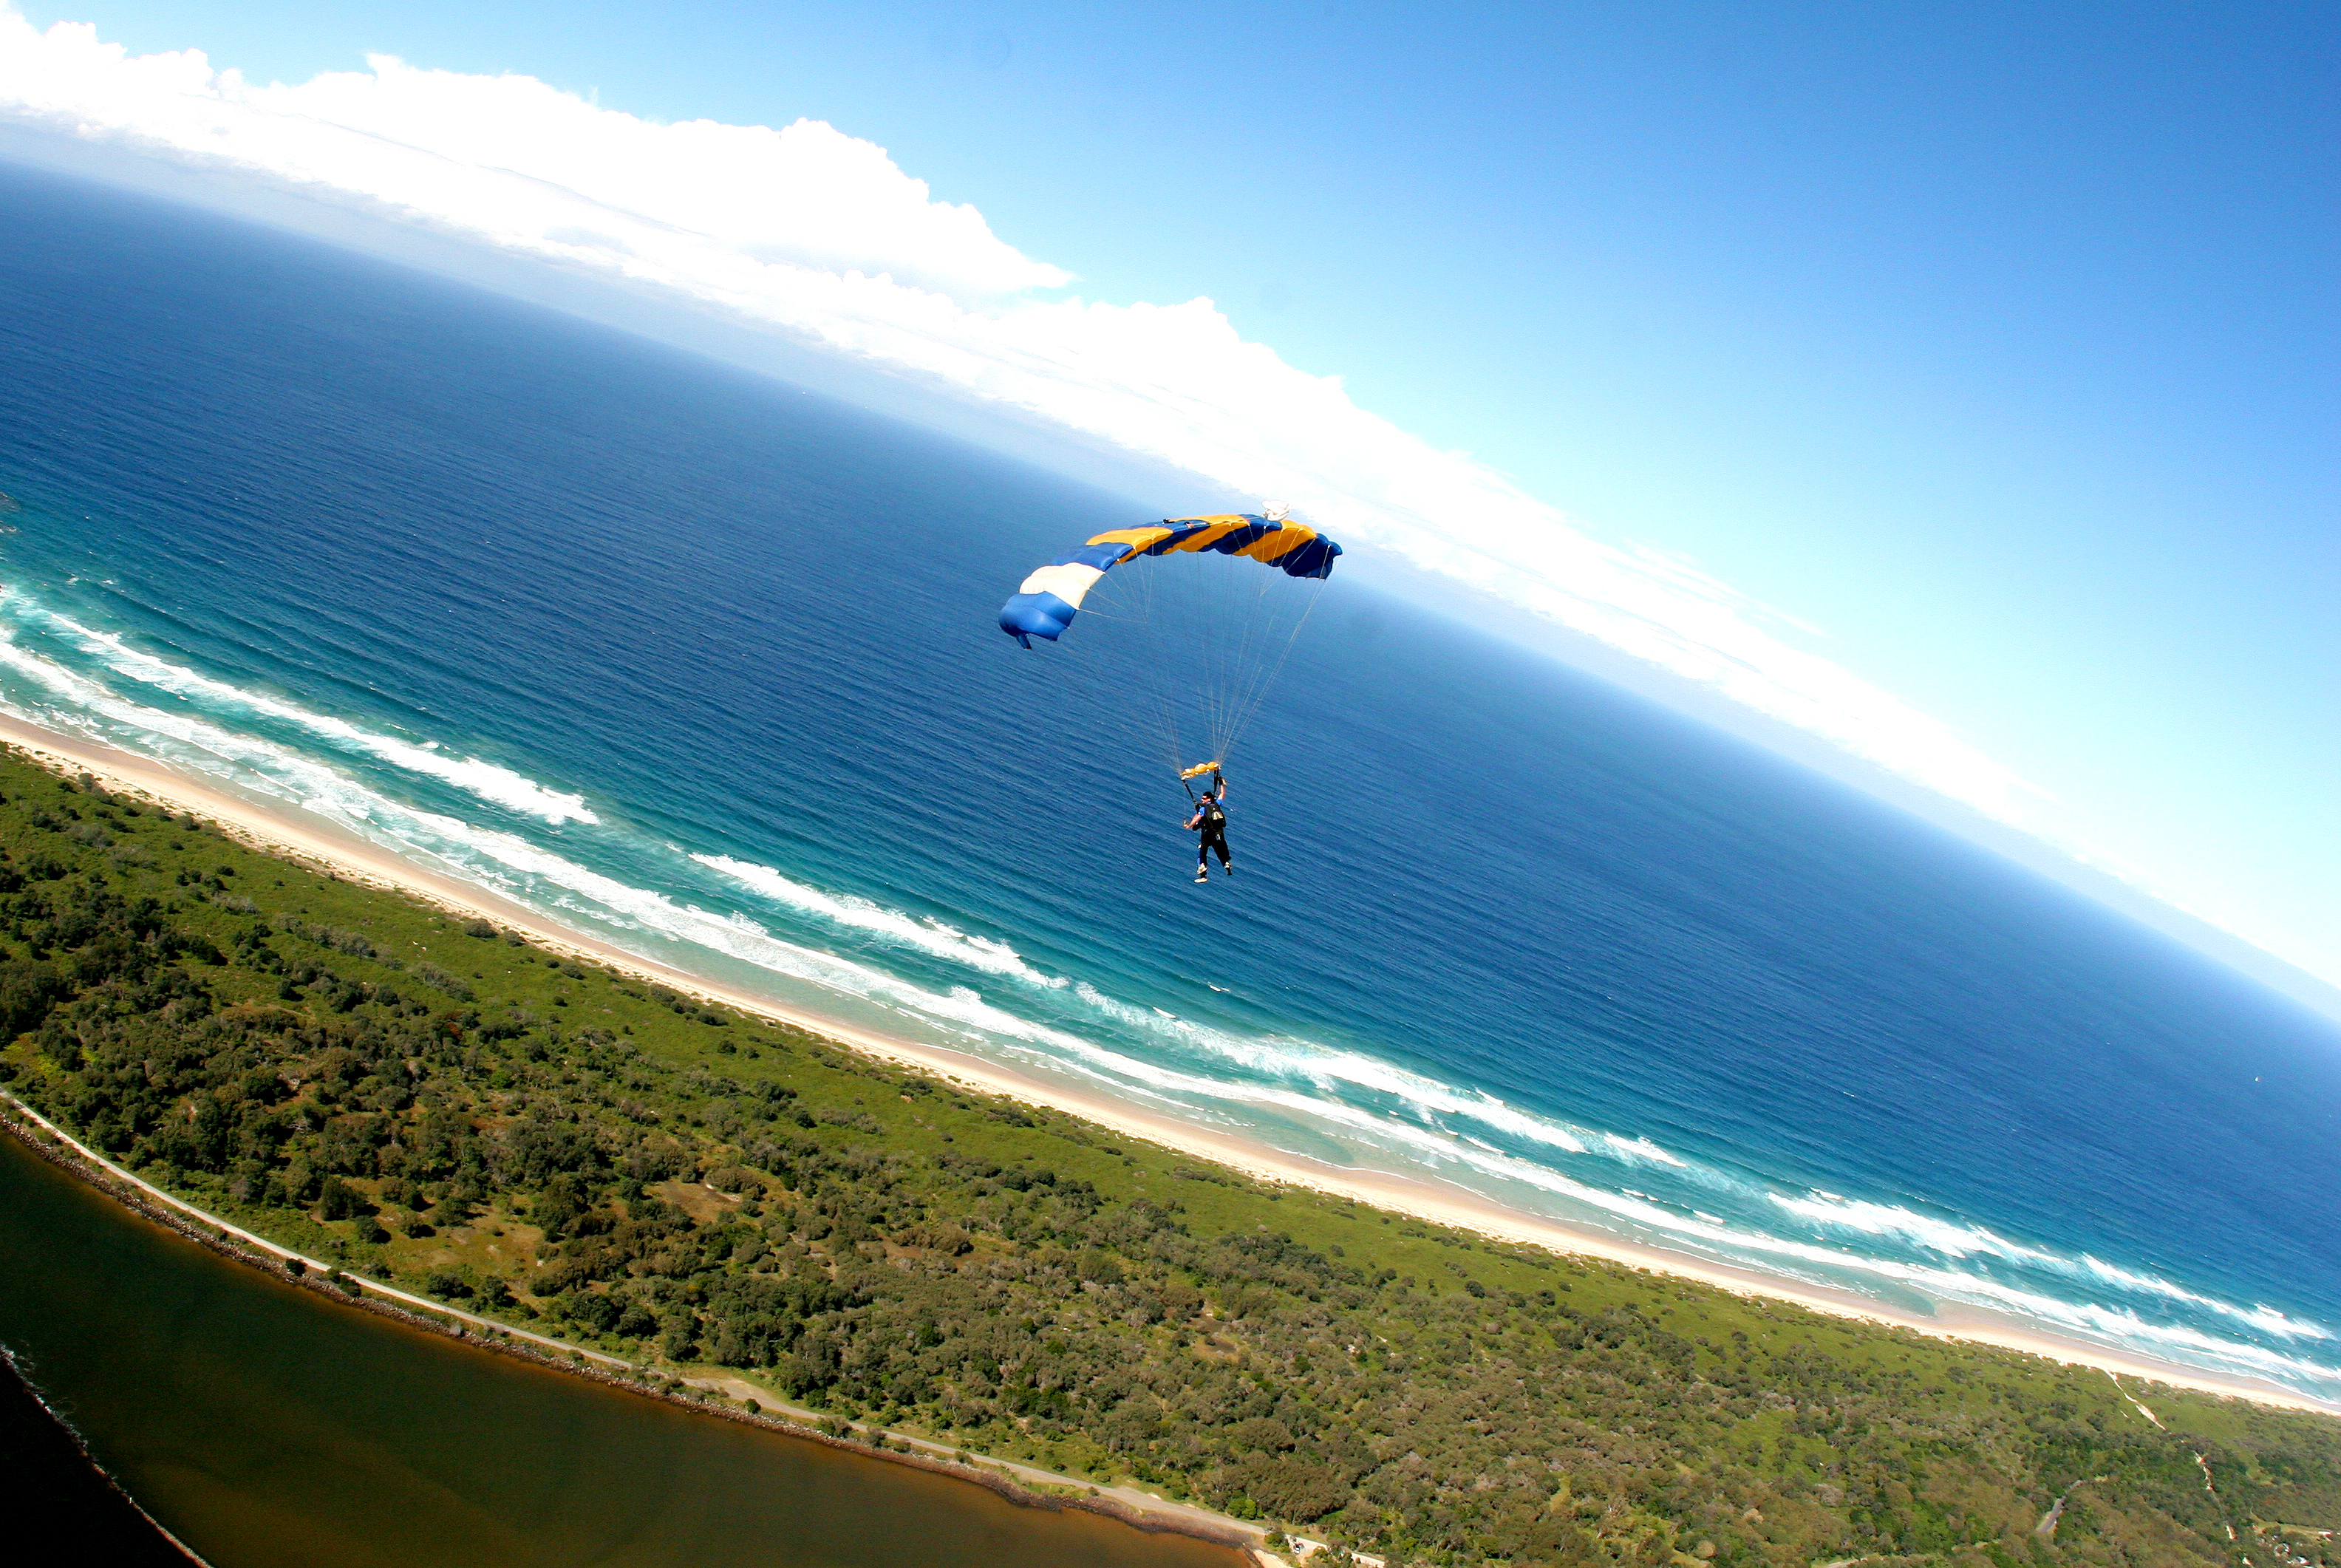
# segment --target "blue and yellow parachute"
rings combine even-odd
[[[1338,544],[1298,522],[1272,514],[1222,514],[1165,520],[1162,524],[1105,532],[1031,573],[1001,609],[999,626],[1029,649],[1032,636],[1056,641],[1070,625],[1088,593],[1109,570],[1146,556],[1207,552],[1253,559],[1295,578],[1327,578],[1342,549]]]
[[[1189,517],[1102,533],[1031,574],[1000,611],[998,624],[1029,650],[1035,637],[1056,643],[1108,573],[1148,557],[1188,556],[1181,562],[1162,561],[1114,578],[1113,588],[1094,613],[1115,623],[1114,633],[1081,662],[1111,679],[1111,709],[1161,747],[1164,760],[1182,780],[1218,770],[1269,694],[1342,547],[1270,504],[1262,513]],[[1236,558],[1207,563],[1210,554]]]

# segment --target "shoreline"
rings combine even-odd
[[[573,930],[483,888],[415,864],[297,809],[258,800],[113,746],[0,714],[0,740],[61,775],[90,774],[109,789],[205,818],[253,848],[302,861],[350,882],[398,891],[457,915],[489,919],[550,950],[755,1016],[802,1029],[831,1042],[981,1093],[1059,1111],[1133,1139],[1230,1168],[1264,1182],[1315,1192],[1501,1242],[1606,1262],[1890,1329],[2006,1350],[2198,1392],[2328,1416],[2341,1414],[2341,1406],[2256,1381],[2229,1378],[2050,1333],[1978,1309],[1947,1303],[1933,1316],[1899,1311],[1853,1293],[1808,1284],[1627,1240],[1588,1227],[1510,1210],[1490,1199],[1428,1177],[1340,1167],[1270,1149],[952,1050],[893,1038],[713,982]]]
[[[1097,1513],[1148,1533],[1178,1534],[1256,1554],[1264,1531],[1198,1506],[1101,1486],[990,1456],[960,1459],[943,1443],[778,1402],[770,1392],[735,1378],[675,1378],[661,1383],[655,1370],[426,1299],[284,1247],[154,1186],[112,1163],[5,1091],[0,1091],[0,1136],[13,1138],[27,1151],[147,1221],[231,1262],[244,1264],[333,1303],[390,1319],[408,1328],[635,1395],[754,1426],[863,1457],[901,1464],[979,1485],[1018,1507]],[[149,1516],[154,1525],[199,1565],[203,1561]],[[1084,1488],[1085,1493],[1035,1490],[1034,1484]],[[336,1276],[361,1288],[354,1293],[333,1283]]]

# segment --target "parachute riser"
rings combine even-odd
[[[1220,774],[1224,761],[1214,761],[1182,770],[1180,774],[1180,784],[1193,802],[1200,808],[1201,800],[1197,797],[1190,780],[1208,773],[1213,776],[1213,787],[1224,791],[1224,781]],[[1211,798],[1210,792],[1207,790],[1204,799]]]

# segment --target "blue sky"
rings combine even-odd
[[[1439,449],[1465,449],[1600,540],[1663,549],[1824,634],[1804,644],[1934,718],[2052,797],[2055,824],[2186,905],[2341,978],[2341,484],[2336,484],[2336,21],[2311,5],[1284,7],[933,6],[144,4],[25,5],[31,21],[85,20],[135,53],[194,46],[258,81],[357,68],[369,49],[456,72],[523,72],[646,118],[782,125],[807,115],[882,146],[941,201],[972,204],[1008,246],[1075,274],[1081,296],[1121,304],[1211,298],[1242,334]]]

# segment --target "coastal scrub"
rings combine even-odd
[[[665,1371],[727,1367],[787,1402],[1104,1482],[1134,1483],[1399,1562],[1751,1565],[2331,1563],[2341,1517],[2341,1423],[1823,1316],[1636,1270],[1510,1246],[1334,1198],[1270,1185],[1042,1110],[978,1094],[533,944],[495,927],[239,846],[202,824],[8,760],[0,764],[0,1074],[15,1094],[164,1188],[339,1267]]]

